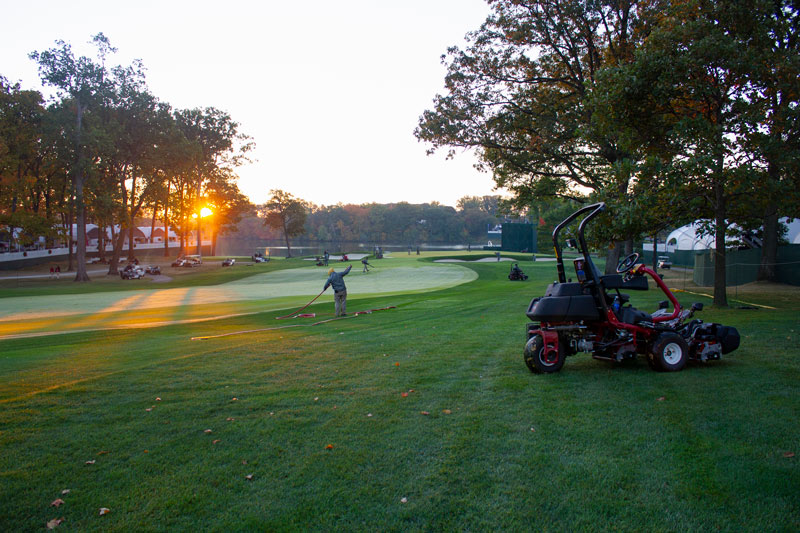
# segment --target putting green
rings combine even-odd
[[[182,306],[194,306],[241,301],[263,300],[267,302],[272,299],[291,297],[314,297],[321,291],[326,279],[326,272],[316,267],[310,267],[265,273],[217,286],[171,289],[148,289],[133,291],[105,292],[76,295],[6,298],[0,300],[0,322],[16,321],[74,315],[114,313],[127,311]],[[345,278],[349,295],[383,294],[433,291],[472,281],[478,277],[472,270],[457,265],[421,265],[376,269],[363,273],[355,269]],[[323,299],[332,299],[332,290],[329,289]]]

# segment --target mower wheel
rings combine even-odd
[[[545,354],[544,340],[542,335],[537,334],[530,338],[525,346],[524,355],[525,362],[531,372],[536,373],[554,373],[560,371],[563,366],[564,362],[566,356],[563,343],[559,342],[557,356],[555,360],[548,360]]]
[[[672,332],[665,332],[657,337],[648,356],[653,367],[659,371],[670,372],[679,371],[683,369],[687,362],[689,357],[689,348],[687,342],[679,334]]]

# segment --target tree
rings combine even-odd
[[[598,113],[607,126],[619,131],[629,145],[645,151],[659,162],[665,175],[673,178],[661,186],[653,181],[641,191],[642,198],[661,213],[676,207],[676,196],[683,205],[691,207],[694,218],[708,218],[713,222],[707,227],[715,236],[714,264],[715,270],[714,305],[727,306],[725,233],[743,202],[748,200],[756,178],[761,174],[747,145],[748,132],[759,128],[760,116],[759,107],[750,94],[750,88],[762,58],[749,43],[750,36],[757,26],[752,4],[691,0],[672,4],[641,46],[632,61],[607,71],[597,90],[601,100],[605,100],[605,115]]]
[[[307,202],[296,198],[289,193],[274,188],[270,193],[273,197],[262,207],[261,214],[264,220],[264,224],[282,231],[287,247],[287,257],[291,257],[291,251],[289,238],[305,233],[305,223],[308,213]]]
[[[86,56],[75,57],[69,44],[61,40],[56,40],[56,47],[40,52],[33,52],[28,56],[39,64],[39,73],[44,83],[55,87],[61,96],[69,99],[74,107],[75,117],[74,128],[72,133],[75,152],[72,174],[77,226],[77,268],[75,281],[85,282],[90,280],[86,271],[86,207],[84,199],[84,190],[87,162],[84,146],[84,116],[99,100],[110,84],[109,72],[105,65],[106,55],[117,51],[101,32],[91,39],[97,48],[98,62]]]
[[[628,62],[647,31],[647,12],[658,9],[661,2],[550,0],[491,0],[493,11],[479,30],[468,34],[469,46],[464,50],[450,48],[444,60],[449,68],[445,80],[446,94],[435,96],[433,109],[424,112],[415,133],[419,139],[431,143],[432,151],[447,146],[451,157],[455,148],[473,148],[477,150],[482,167],[492,171],[497,186],[511,190],[516,209],[526,209],[537,200],[559,197],[582,201],[587,192],[605,191],[608,200],[623,205],[628,201],[632,166],[625,161],[636,161],[640,155],[625,150],[614,133],[594,130],[590,95],[598,74],[603,68]],[[619,235],[629,241],[634,234]],[[615,257],[610,254],[610,263],[616,263]]]

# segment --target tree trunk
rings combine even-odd
[[[198,212],[197,221],[197,249],[196,251],[197,255],[202,255],[202,246],[201,223],[201,216]]]
[[[288,233],[286,226],[285,220],[284,219],[283,227],[283,231],[287,248],[287,258],[291,258],[291,251]]]
[[[614,241],[607,253],[604,271],[604,274],[612,274],[616,272],[616,268],[619,262],[622,249],[622,243]]]
[[[770,201],[766,209],[764,216],[764,230],[763,241],[761,247],[761,263],[758,268],[758,281],[777,281],[777,274],[775,266],[778,261],[778,210],[774,201]]]
[[[70,211],[68,218],[68,262],[67,271],[72,271],[74,267],[74,259],[73,246],[74,234],[73,230],[74,208],[74,201],[71,206]]]
[[[169,257],[169,229],[167,219],[168,221],[167,214],[167,207],[165,204],[164,211],[164,218],[163,223],[164,221],[164,257]]]
[[[81,144],[81,137],[82,119],[85,109],[85,105],[78,100],[77,105],[76,132],[76,138],[77,162],[74,175],[77,233],[76,262],[76,276],[74,281],[79,282],[86,282],[90,281],[86,269],[86,229],[85,210],[83,190],[84,184],[83,161],[83,156]]]
[[[157,203],[154,205],[153,212],[151,222],[151,228],[150,235],[148,239],[149,244],[153,244],[154,242],[154,232],[156,225],[156,220],[158,204]]]
[[[728,307],[726,289],[726,258],[725,237],[727,225],[726,218],[726,210],[723,187],[718,178],[714,184],[715,204],[715,245],[714,256],[714,288],[713,305],[717,307]]]
[[[106,231],[105,224],[98,224],[98,256],[102,262],[105,258]]]
[[[114,243],[114,247],[111,259],[109,263],[109,269],[106,275],[119,275],[118,267],[119,263],[119,259],[121,255],[125,239],[125,231],[121,228]]]

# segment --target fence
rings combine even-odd
[[[761,249],[755,249],[728,251],[726,255],[726,286],[735,286],[753,282],[757,280],[761,259]],[[776,267],[776,281],[782,283],[800,285],[800,245],[787,245],[778,247]],[[694,273],[693,275],[695,284],[699,286],[714,286],[714,259],[713,250],[706,250],[695,254]]]

